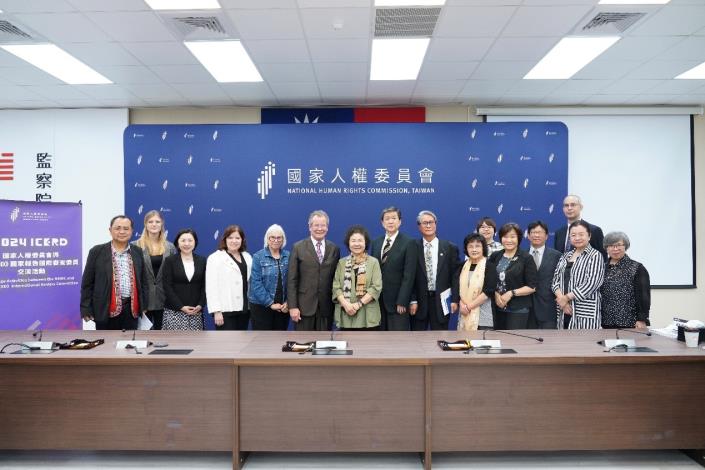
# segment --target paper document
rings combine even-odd
[[[451,311],[451,289],[449,288],[440,293],[440,298],[443,312],[446,317]]]

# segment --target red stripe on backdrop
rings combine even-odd
[[[15,179],[11,176],[0,176],[0,180],[3,181],[11,181]]]
[[[12,164],[0,164],[0,169],[12,169],[14,168]],[[1,161],[0,163],[2,163]]]
[[[4,152],[0,154],[0,156],[5,157],[10,157],[14,156],[14,153],[8,153]]]
[[[0,159],[0,164],[11,164],[15,161],[14,160],[10,159]]]
[[[425,107],[406,107],[402,108],[354,108],[354,122],[359,123],[367,122],[368,123],[384,123],[382,122],[408,123],[425,122]]]

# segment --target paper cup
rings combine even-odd
[[[699,338],[699,331],[689,331],[685,330],[684,333],[685,340],[687,347],[696,347],[698,346]]]

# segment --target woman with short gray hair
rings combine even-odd
[[[608,255],[608,261],[605,268],[604,282],[601,288],[602,304],[602,328],[646,328],[649,323],[650,297],[650,281],[648,272],[641,263],[631,259],[626,253],[630,246],[629,237],[623,232],[610,232],[604,238],[603,243]]]

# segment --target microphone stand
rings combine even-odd
[[[615,335],[616,339],[621,339],[619,336],[619,332],[622,331],[628,332],[630,333],[639,334],[647,336],[652,336],[652,332],[643,332],[636,330],[625,329],[621,328],[617,328],[615,331]]]

